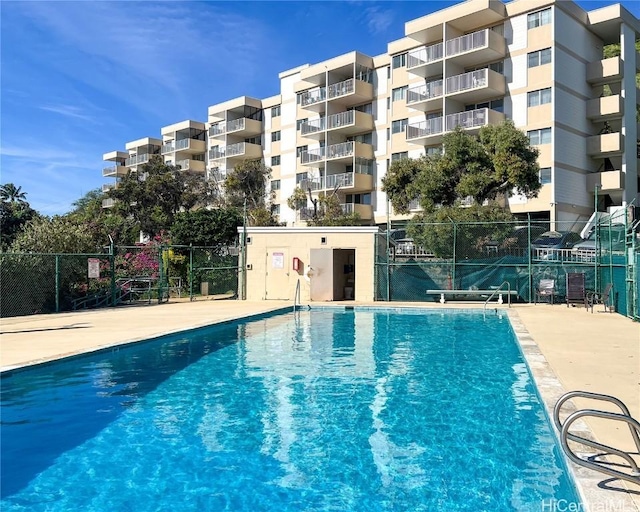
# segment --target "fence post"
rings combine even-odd
[[[527,213],[528,227],[528,235],[527,237],[528,241],[527,248],[528,258],[527,256],[528,264],[528,302],[531,303],[532,299],[533,276],[532,275],[532,254],[531,242],[532,244],[531,235],[531,220],[530,213]]]
[[[59,269],[59,254],[56,254],[55,257],[55,310],[57,314],[60,310],[59,303],[59,290],[60,286]]]
[[[158,288],[157,292],[158,296],[157,299],[159,305],[162,301],[162,295],[164,275],[164,246],[161,242],[158,247],[158,251],[157,255],[159,266],[158,284]],[[148,299],[151,300],[151,298]]]
[[[109,256],[110,262],[111,284],[111,293],[112,305],[114,308],[117,304],[116,288],[115,255],[116,249],[112,240],[110,242],[110,251]]]
[[[190,301],[194,301],[193,290],[193,248],[192,243],[190,243],[189,252],[190,252],[189,271],[189,295]]]
[[[452,220],[453,228],[453,247],[452,270],[452,289],[457,289],[456,280],[456,258],[457,236],[457,225]]]

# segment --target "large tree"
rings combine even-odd
[[[197,180],[174,166],[163,163],[160,157],[153,157],[149,162],[138,168],[137,172],[130,172],[121,180],[116,188],[109,191],[106,196],[118,200],[112,210],[123,217],[131,217],[138,224],[141,231],[148,236],[154,236],[170,227],[177,212],[194,207],[200,203],[206,203],[206,191],[204,197],[199,194],[201,177]]]
[[[271,169],[265,165],[262,160],[246,160],[238,164],[228,173],[224,182],[225,202],[229,207],[244,208],[246,202],[248,221],[251,226],[268,226],[279,225],[273,213],[272,196],[266,193],[267,185],[271,175]]]
[[[310,189],[305,192],[301,187],[296,187],[291,196],[286,200],[289,207],[304,216],[308,226],[340,226],[355,225],[359,224],[360,216],[356,213],[345,213],[343,209],[337,194],[337,189],[329,193],[321,192],[314,197]]]
[[[56,253],[94,253],[102,249],[96,245],[95,239],[87,226],[79,223],[68,217],[55,216],[52,218],[40,217],[30,221],[16,238],[12,245],[11,250],[15,252]]]
[[[410,201],[419,200],[423,209],[428,212],[439,206],[453,206],[470,196],[479,204],[502,197],[508,197],[513,191],[535,198],[541,186],[538,178],[537,149],[531,147],[525,134],[516,128],[510,120],[502,124],[482,127],[477,137],[465,133],[460,127],[444,136],[443,141],[444,154],[425,156],[415,160],[405,159],[393,163],[383,181],[383,187],[397,213],[409,213]]]
[[[219,208],[211,210],[202,209],[195,211],[187,211],[176,214],[174,222],[170,230],[172,243],[177,245],[212,246],[224,246],[233,244],[237,237],[237,228],[242,225],[242,214],[237,208]]]
[[[0,250],[7,250],[24,228],[27,223],[32,220],[41,217],[35,210],[33,210],[27,202],[16,202],[2,201],[0,204]]]
[[[19,203],[26,203],[26,193],[22,191],[22,186],[16,186],[12,183],[8,183],[0,186],[0,198],[2,202]]]

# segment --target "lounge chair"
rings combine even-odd
[[[585,273],[566,273],[566,302],[568,308],[573,303],[582,303],[586,309],[587,305],[585,286]]]
[[[612,312],[610,301],[610,297],[612,289],[612,283],[608,283],[602,293],[594,292],[588,292],[586,297],[587,305],[591,308],[591,312],[593,312],[594,305],[599,304],[603,304],[605,313],[607,311]]]
[[[540,299],[544,298],[552,304],[554,303],[555,287],[555,279],[540,279],[537,290],[535,292],[534,303],[537,303],[539,298]]]

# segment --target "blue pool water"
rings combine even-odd
[[[2,378],[2,434],[1,483],[3,511],[344,511],[538,511],[552,499],[579,502],[507,318],[466,311],[316,309],[309,311],[267,317],[244,323],[231,323],[21,372]]]

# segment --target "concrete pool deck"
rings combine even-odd
[[[562,390],[584,390],[616,396],[626,403],[635,419],[640,418],[640,325],[620,315],[601,312],[589,313],[584,308],[542,304],[513,305],[508,311],[522,346],[532,339],[540,353],[531,357],[548,362],[548,368],[538,375],[531,359],[527,356],[547,408]],[[265,301],[257,302],[212,300],[192,302],[174,302],[160,305],[123,307],[79,312],[8,318],[0,320],[0,370],[5,371],[166,334],[272,311],[292,305],[290,301]],[[593,510],[640,511],[640,487],[628,483],[629,494],[610,490],[597,490],[597,505],[592,502],[593,488],[587,492],[587,501],[591,502]],[[628,429],[622,424],[589,420],[587,423],[597,440],[634,451]],[[331,304],[364,305],[400,307],[468,308],[478,307],[478,303],[366,303],[352,302]],[[594,484],[623,487],[620,482],[595,472],[579,468],[574,471],[579,475],[587,473]],[[559,385],[545,385],[546,375],[556,376]],[[598,402],[596,408],[613,410]],[[577,401],[578,406],[594,404]],[[507,311],[507,306],[500,306],[499,311]],[[496,308],[492,305],[488,314]]]

